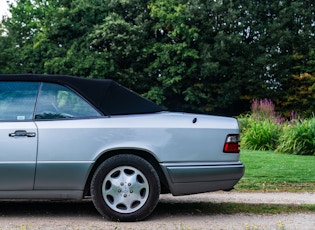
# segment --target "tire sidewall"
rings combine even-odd
[[[91,186],[91,193],[93,202],[97,210],[104,216],[106,216],[113,220],[118,221],[136,221],[141,220],[145,218],[150,215],[158,203],[160,191],[160,182],[157,174],[155,170],[151,164],[142,158],[138,156],[129,154],[123,154],[114,156],[108,159],[101,164],[96,171],[92,179]],[[149,186],[149,194],[147,199],[143,206],[139,209],[133,212],[129,213],[120,213],[110,208],[106,203],[103,197],[102,190],[102,185],[105,178],[111,170],[121,166],[130,166],[135,168],[141,171],[146,178],[148,182]]]

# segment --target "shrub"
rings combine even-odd
[[[247,149],[258,150],[275,150],[277,147],[279,142],[279,138],[282,130],[281,124],[276,123],[269,119],[263,120],[258,120],[251,118],[248,121],[247,127],[241,135],[241,146]]]
[[[280,138],[279,142],[279,146],[277,147],[276,151],[281,152],[299,155],[315,155],[315,117],[300,122],[296,122],[292,124],[288,124],[284,127],[284,131]]]
[[[241,134],[242,133],[244,133],[247,129],[248,128],[252,121],[250,121],[254,118],[249,114],[244,114],[246,115],[241,115],[237,117],[238,122]]]
[[[282,128],[278,120],[280,119],[276,117],[275,108],[274,104],[271,100],[267,99],[260,99],[262,100],[253,99],[251,107],[251,114],[243,115],[238,118],[241,132],[241,146],[248,149],[257,150],[275,150],[277,146],[279,138]]]
[[[241,147],[254,150],[273,150],[286,153],[300,155],[315,155],[315,115],[310,119],[299,119],[299,116],[293,110],[288,121],[275,113],[275,107],[272,101],[268,99],[256,100],[252,100],[251,113],[244,115],[238,117],[239,124],[241,132]]]

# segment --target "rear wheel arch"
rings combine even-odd
[[[113,150],[105,152],[96,160],[90,172],[85,185],[84,192],[84,196],[90,196],[90,189],[92,178],[95,173],[97,169],[103,162],[112,157],[117,155],[124,154],[130,154],[138,156],[149,162],[153,167],[158,175],[160,181],[161,193],[170,193],[169,188],[167,180],[164,173],[161,168],[158,161],[157,160],[150,152],[144,150],[132,149],[115,149],[117,150]]]

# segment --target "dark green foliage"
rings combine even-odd
[[[300,122],[298,121],[295,123],[286,125],[284,128],[283,133],[280,138],[279,143],[280,143],[277,149],[277,151],[281,152],[294,154],[299,155],[315,155],[315,119],[314,117],[311,119],[304,120]]]
[[[172,110],[177,110],[230,115],[236,115],[249,110],[251,98],[270,98],[289,114],[292,109],[301,113],[311,104],[308,115],[314,107],[314,80],[315,14],[315,7],[312,1],[291,1],[287,0],[275,1],[219,1],[197,0],[193,1],[175,0],[93,0],[89,1],[77,0],[16,0],[16,5],[11,6],[12,17],[3,21],[6,31],[0,38],[0,73],[37,73],[77,75],[90,78],[111,78]],[[297,76],[310,76],[305,80],[300,80]],[[303,103],[298,102],[303,98]]]

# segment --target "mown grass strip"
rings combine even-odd
[[[206,203],[197,202],[193,203],[159,203],[157,207],[156,212],[162,212],[166,215],[165,211],[170,215],[186,214],[189,215],[198,215],[202,214],[206,215],[229,214],[247,213],[256,214],[272,214],[295,213],[311,213],[315,212],[315,205],[297,205],[289,204],[291,205],[269,204],[255,204],[233,203]]]
[[[245,175],[235,187],[237,191],[262,191],[273,192],[277,191],[282,192],[306,192],[315,191],[315,156],[292,155],[272,152],[273,151],[263,151],[241,150],[241,160],[245,165]]]

